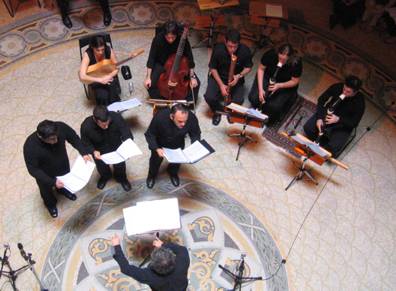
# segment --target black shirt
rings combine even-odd
[[[276,78],[276,82],[280,83],[290,81],[292,77],[299,78],[302,74],[302,63],[300,58],[298,58],[293,60],[289,59],[278,71]],[[278,61],[278,55],[274,49],[271,49],[263,54],[261,59],[261,63],[265,68],[264,74],[264,78],[267,80],[273,76],[277,67]],[[298,87],[298,83],[295,87],[296,88]]]
[[[227,50],[226,45],[223,43],[216,45],[212,54],[209,64],[209,69],[216,69],[222,81],[226,84],[228,83],[228,79],[229,69],[231,62],[231,57]],[[240,73],[244,68],[250,68],[253,66],[251,53],[249,48],[243,44],[239,44],[238,48],[235,53],[237,57],[237,62],[235,68],[235,75]]]
[[[361,92],[357,92],[356,95],[350,97],[346,97],[337,107],[333,113],[341,119],[335,124],[337,128],[344,128],[348,130],[351,130],[356,127],[359,123],[364,113],[365,109],[365,104],[363,95]],[[327,113],[327,108],[331,106],[339,97],[342,93],[344,84],[342,83],[337,83],[332,85],[320,96],[318,100],[317,111],[317,119],[322,119],[324,120]]]
[[[176,54],[177,50],[180,41],[181,35],[177,36],[174,42],[170,44],[166,41],[164,33],[160,33],[155,36],[152,42],[146,67],[153,69],[156,62],[157,63],[163,66],[172,54]],[[183,52],[183,56],[187,57],[190,69],[195,67],[194,61],[190,44],[187,38]]]
[[[171,243],[165,243],[162,247],[168,248],[176,254],[176,265],[174,271],[168,275],[160,276],[149,268],[140,268],[129,264],[123,253],[120,245],[114,247],[115,253],[113,257],[119,265],[122,273],[129,276],[142,283],[150,286],[153,290],[160,291],[185,291],[188,286],[187,274],[190,263],[189,255],[187,249],[183,246]]]
[[[195,115],[191,112],[188,113],[188,118],[184,127],[183,128],[179,128],[175,125],[174,121],[170,119],[170,108],[165,108],[167,109],[160,110],[153,118],[145,134],[146,139],[150,150],[155,150],[164,147],[174,149],[180,148],[184,148],[185,142],[185,137],[188,133],[192,143],[197,140],[200,140],[200,135],[201,133],[199,125],[198,120]]]
[[[94,116],[87,117],[81,125],[81,138],[83,143],[91,153],[96,150],[103,154],[114,151],[121,145],[121,143],[129,138],[133,138],[132,134],[130,130],[125,121],[119,113],[113,112],[109,112],[110,116],[110,121],[109,125],[107,129],[103,129],[97,125],[93,117]]]
[[[55,185],[56,180],[56,176],[60,176],[66,174],[70,171],[69,161],[66,149],[65,141],[69,142],[82,155],[88,154],[87,150],[83,145],[80,139],[74,130],[66,124],[62,122],[56,122],[58,129],[58,142],[52,145],[44,142],[37,136],[37,132],[32,133],[26,140],[23,148],[25,161],[29,174],[35,178],[39,182],[51,186]]]

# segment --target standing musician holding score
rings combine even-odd
[[[162,96],[159,89],[158,84],[161,75],[165,73],[165,66],[169,58],[173,57],[177,52],[181,38],[179,31],[180,30],[176,21],[168,21],[158,30],[160,30],[153,39],[151,46],[147,63],[147,72],[144,85],[152,99],[166,99],[166,97]],[[182,55],[186,60],[181,60],[180,63],[187,62],[188,67],[184,81],[189,81],[189,85],[193,92],[189,89],[184,97],[187,101],[197,101],[198,93],[200,85],[200,82],[197,76],[194,72],[195,65],[191,48],[189,41],[186,39],[184,44],[184,48]]]
[[[81,82],[89,84],[93,90],[97,105],[104,105],[106,106],[112,103],[120,100],[117,90],[117,84],[114,79],[117,75],[119,69],[115,68],[112,72],[100,77],[91,76],[87,74],[88,65],[90,66],[109,58],[115,65],[117,61],[114,51],[106,43],[104,36],[93,36],[90,42],[89,48],[84,53],[80,67],[79,76]]]
[[[284,44],[276,51],[272,49],[264,53],[261,59],[257,72],[257,76],[254,81],[249,96],[249,100],[254,108],[259,108],[264,113],[269,116],[268,124],[270,125],[281,118],[291,106],[297,98],[297,92],[298,86],[302,72],[302,63],[300,58],[295,56],[292,46],[288,44]]]
[[[214,49],[209,64],[209,69],[208,84],[206,92],[204,96],[206,101],[213,113],[212,122],[213,125],[218,125],[221,120],[221,114],[217,113],[217,111],[223,111],[224,107],[220,102],[228,96],[231,102],[242,104],[244,99],[243,95],[244,87],[244,76],[250,72],[253,65],[250,49],[245,45],[240,43],[240,33],[234,29],[230,29],[225,36],[225,43],[218,44]],[[231,58],[236,56],[237,57],[233,79],[230,83],[229,81],[229,72],[231,64]]]

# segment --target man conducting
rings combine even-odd
[[[115,253],[113,257],[119,265],[122,273],[133,278],[141,283],[149,285],[152,290],[161,291],[185,291],[188,286],[188,281],[187,277],[190,261],[188,251],[185,247],[172,243],[164,243],[157,238],[153,242],[154,250],[151,255],[151,261],[148,268],[140,268],[129,264],[122,251],[120,244],[120,238],[116,235],[114,235],[111,240],[114,247]]]
[[[182,104],[176,104],[171,109],[167,108],[160,111],[154,116],[145,134],[151,154],[149,166],[149,171],[146,183],[148,188],[152,188],[154,186],[156,177],[164,156],[163,146],[171,149],[184,148],[185,144],[185,136],[189,134],[192,143],[200,139],[200,135],[201,133],[198,120],[194,114],[188,110],[186,106]],[[170,163],[167,169],[172,183],[176,188],[180,183],[178,173],[181,164]]]
[[[50,214],[55,219],[58,215],[58,211],[56,206],[57,200],[53,192],[54,189],[60,194],[73,201],[77,199],[76,195],[71,193],[66,189],[61,181],[55,177],[67,174],[70,170],[70,166],[65,143],[67,141],[82,155],[85,161],[92,160],[88,154],[88,150],[84,147],[80,139],[74,130],[65,123],[56,121],[44,120],[38,124],[36,132],[32,133],[25,142],[23,149],[25,161],[29,174],[35,178],[39,188],[42,199]]]
[[[101,159],[101,154],[103,154],[115,151],[120,146],[122,142],[130,138],[133,139],[132,133],[121,115],[115,112],[109,112],[107,108],[99,105],[94,108],[93,115],[85,119],[81,126],[81,138],[84,144],[93,156],[100,177],[97,183],[97,189],[103,189],[109,179],[113,176],[121,185],[125,191],[129,191],[131,187],[126,175],[126,166],[125,162],[118,163],[113,165],[113,175],[109,165],[105,164]]]

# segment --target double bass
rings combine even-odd
[[[189,75],[190,71],[189,64],[187,57],[183,56],[183,53],[188,33],[188,28],[189,27],[185,26],[178,46],[176,54],[170,55],[164,66],[164,72],[160,76],[158,81],[157,86],[162,97],[171,100],[178,100],[185,99],[188,93],[189,88],[190,84],[190,79]]]

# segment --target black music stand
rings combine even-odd
[[[256,116],[250,113],[250,109],[244,107],[234,103],[232,103],[226,106],[227,108],[232,110],[234,112],[230,112],[222,113],[227,115],[228,122],[233,123],[231,120],[236,113],[238,116],[237,118],[241,120],[242,128],[241,132],[233,134],[228,134],[229,137],[234,137],[239,139],[238,148],[236,159],[237,162],[240,152],[243,146],[248,143],[255,143],[258,141],[246,133],[246,128],[249,124],[249,126],[254,126],[253,123],[255,124],[260,123],[260,127],[263,127],[268,118],[266,115],[259,113],[262,116]]]
[[[214,48],[213,47],[215,43],[214,40],[215,32],[218,33],[218,31],[215,31],[215,28],[216,22],[221,16],[215,14],[217,13],[213,12],[210,14],[210,18],[211,20],[208,29],[203,29],[204,31],[207,30],[207,36],[205,37],[200,41],[196,44],[191,47],[192,49],[204,47],[210,48]]]
[[[233,289],[230,290],[234,291],[238,290],[242,290],[242,285],[245,283],[251,282],[259,280],[262,280],[262,277],[244,277],[243,275],[245,268],[245,263],[244,259],[246,256],[245,254],[241,254],[241,259],[238,266],[238,272],[239,273],[235,274],[231,271],[223,266],[219,264],[219,268],[226,274],[228,275],[233,279],[234,283]]]

